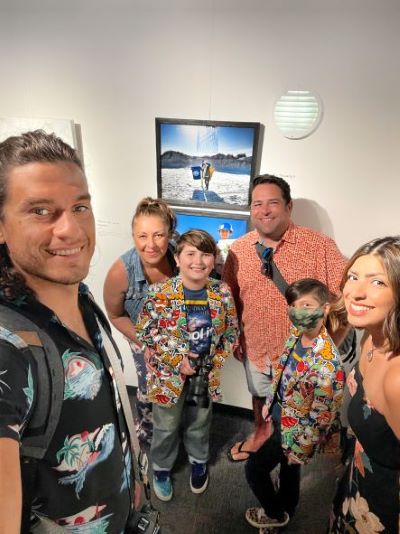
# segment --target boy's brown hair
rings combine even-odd
[[[208,232],[201,230],[193,229],[186,232],[179,236],[176,243],[176,255],[179,256],[183,249],[185,245],[193,246],[202,252],[207,253],[213,254],[214,257],[216,257],[218,251],[216,243],[212,236]]]
[[[320,281],[312,278],[305,278],[297,281],[288,286],[285,293],[285,297],[288,305],[292,305],[295,301],[304,296],[310,294],[314,296],[320,305],[324,305],[326,303],[330,303],[333,299],[328,287]]]

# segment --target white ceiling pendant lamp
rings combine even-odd
[[[279,98],[275,106],[274,115],[276,125],[286,138],[291,139],[302,139],[307,137],[315,131],[321,122],[322,116],[322,102],[319,96],[307,90],[290,90]]]

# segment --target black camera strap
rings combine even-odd
[[[132,459],[134,467],[134,472],[138,473],[144,489],[144,493],[147,504],[151,506],[151,491],[148,476],[148,459],[146,454],[141,448],[137,436],[133,419],[132,411],[127,391],[125,380],[120,361],[120,353],[111,335],[107,333],[100,321],[97,321],[102,336],[104,349],[110,362],[112,368],[120,399],[122,408],[129,434],[132,454]]]
[[[283,296],[285,296],[285,293],[288,286],[289,285],[283,277],[273,259],[273,249],[265,246],[262,243],[258,242],[256,244],[256,251],[262,262],[263,273],[273,281],[276,286]]]

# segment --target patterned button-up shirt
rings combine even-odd
[[[190,352],[190,342],[184,291],[181,277],[177,276],[162,283],[151,286],[143,307],[139,315],[137,325],[137,336],[153,352],[153,356],[148,365],[149,371],[147,377],[149,398],[152,402],[165,406],[176,404],[182,392],[186,378],[180,371],[180,366],[183,359]],[[212,364],[212,369],[209,374],[208,387],[210,397],[214,400],[220,400],[221,396],[220,379],[220,370],[223,366],[226,359],[236,347],[238,335],[237,320],[236,312],[232,296],[227,285],[218,280],[209,278],[206,285],[208,305],[210,310],[211,322],[211,343],[209,356]]]
[[[270,413],[275,400],[277,391],[284,380],[280,393],[281,414],[280,423],[281,439],[282,447],[286,455],[292,454],[301,463],[307,463],[317,450],[326,448],[332,452],[336,450],[339,442],[339,412],[342,401],[344,381],[344,372],[340,362],[340,356],[324,326],[314,340],[311,346],[294,366],[287,367],[301,337],[300,332],[294,328],[291,332],[275,370],[273,380],[268,388],[265,403]]]
[[[87,342],[61,323],[51,310],[31,297],[24,298],[15,305],[5,301],[1,302],[21,313],[34,322],[50,336],[58,348],[64,369],[64,397],[59,422],[44,459],[39,461],[32,503],[33,516],[45,516],[73,533],[100,532],[106,534],[118,534],[124,532],[133,499],[133,487],[131,458],[127,431],[109,361],[103,349],[102,338],[88,294],[87,286],[80,284],[79,302],[85,324],[93,344]],[[22,441],[34,408],[40,385],[33,356],[25,355],[8,341],[5,329],[0,329],[0,437]]]
[[[289,332],[290,322],[288,318],[286,301],[272,280],[263,274],[261,260],[257,254],[256,245],[259,239],[258,233],[254,230],[235,241],[231,247],[225,264],[222,278],[230,286],[235,302],[244,338],[244,345],[247,357],[260,371],[264,371],[277,361]],[[345,260],[332,239],[314,230],[291,223],[275,250],[273,259],[284,279],[289,284],[306,277],[316,278],[327,285],[331,292],[337,294],[345,265]]]

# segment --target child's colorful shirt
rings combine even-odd
[[[286,384],[284,390],[280,392],[282,409],[281,424],[282,447],[287,455],[292,454],[300,463],[306,463],[320,447],[326,446],[328,440],[338,439],[339,421],[339,412],[342,400],[345,375],[341,365],[339,354],[324,326],[319,335],[315,340],[312,346],[296,365],[290,376],[285,374]],[[301,336],[299,330],[293,329],[285,345],[284,351],[275,370],[274,376],[266,397],[266,404],[269,410],[275,401],[282,377],[289,358]]]
[[[176,403],[182,392],[186,377],[180,371],[180,365],[183,359],[190,352],[190,337],[183,285],[179,276],[151,287],[137,321],[137,337],[149,348],[152,355],[151,359],[148,363],[148,393],[150,401],[165,406],[171,406]],[[213,368],[209,375],[209,395],[214,401],[221,397],[220,381],[220,371],[226,359],[237,346],[238,334],[238,328],[236,312],[232,296],[227,285],[221,281],[209,278],[206,287],[211,320],[211,341],[209,350],[212,360]]]
[[[289,355],[287,359],[285,367],[282,373],[277,394],[278,394],[278,398],[282,401],[284,399],[286,390],[291,379],[296,370],[298,363],[303,361],[307,354],[311,351],[311,347],[303,347],[301,343],[301,338],[299,338],[294,348]]]

